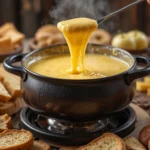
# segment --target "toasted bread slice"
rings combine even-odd
[[[5,34],[5,38],[6,37],[10,38],[13,45],[16,44],[21,44],[21,43],[23,40],[25,36],[25,35],[17,31],[13,30],[10,31]]]
[[[8,114],[3,114],[5,115],[0,116],[0,132],[6,130],[7,129],[11,129],[12,127],[12,121],[11,117],[8,116]]]
[[[11,98],[11,96],[5,88],[3,84],[0,82],[0,101],[5,102],[9,101]]]
[[[29,150],[50,150],[50,146],[44,142],[43,141],[39,141],[35,140],[34,142],[33,140],[33,145],[31,149]]]
[[[0,150],[28,150],[32,147],[33,143],[33,136],[31,132],[24,130],[17,130],[14,129],[10,130],[5,130],[4,132],[0,133]]]
[[[1,37],[0,40],[0,54],[6,54],[10,53],[14,51],[14,48],[12,43],[11,38],[7,37]]]
[[[128,137],[124,139],[124,141],[126,145],[127,150],[132,150],[130,149],[137,150],[146,150],[146,148],[141,144],[143,143],[141,143],[134,137]]]
[[[112,133],[106,133],[101,136],[97,138],[88,144],[84,146],[82,146],[76,149],[77,150],[123,150],[127,149],[125,147],[124,141],[121,138],[116,135]]]
[[[16,113],[23,107],[25,106],[25,104],[24,100],[20,97],[17,98],[13,101],[8,101],[7,103],[1,102],[0,103],[0,115],[6,114],[6,113],[11,116]]]
[[[2,35],[2,36],[6,34],[8,32],[12,30],[16,30],[15,25],[14,27],[13,23],[6,23],[0,27],[0,35]]]
[[[6,89],[13,98],[18,97],[16,96],[21,96],[20,81],[20,77],[19,77],[8,72],[4,70],[3,66],[1,64],[0,67],[0,76],[2,76],[4,78],[3,83]]]

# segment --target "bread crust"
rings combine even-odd
[[[23,133],[21,134],[26,133],[24,134],[28,136],[28,140],[26,142],[16,145],[12,145],[5,147],[0,146],[0,150],[28,150],[32,147],[33,143],[33,136],[31,132],[27,131],[22,129],[23,130],[17,130],[13,129],[11,130],[5,130],[4,132],[0,133],[0,137],[1,137],[8,134],[8,133],[13,135],[13,133],[20,132],[21,132]]]
[[[98,142],[99,141],[103,140],[104,138],[113,137],[116,141],[117,139],[119,146],[120,144],[120,150],[126,150],[125,144],[123,140],[119,137],[116,135],[112,133],[106,133],[101,136],[95,139],[88,144],[80,147],[75,150],[86,150],[86,147],[90,146]]]

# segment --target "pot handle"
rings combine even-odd
[[[149,58],[148,58],[144,56],[135,56],[135,58],[138,64],[139,63],[145,64],[148,66],[144,68],[139,70],[135,70],[128,73],[126,77],[128,78],[126,78],[127,84],[131,84],[135,79],[141,78],[150,74],[150,62]]]
[[[20,62],[22,59],[26,54],[18,53],[20,54],[13,55],[6,58],[5,59],[3,62],[3,65],[5,69],[6,70],[11,73],[21,77],[24,81],[26,77],[26,73],[21,66],[17,66],[13,65],[13,63],[18,62]]]

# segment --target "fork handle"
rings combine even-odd
[[[128,8],[132,7],[132,6],[140,3],[146,0],[136,0],[136,1],[122,8],[107,15],[103,17],[98,20],[97,21],[98,25],[99,24],[113,16],[116,15],[116,14],[121,12]]]

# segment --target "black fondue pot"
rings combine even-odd
[[[134,94],[134,88],[133,81],[136,79],[150,74],[150,63],[147,57],[140,56],[136,56],[135,58],[130,54],[122,49],[116,48],[110,46],[92,45],[88,45],[86,53],[92,53],[104,55],[113,56],[122,60],[129,64],[130,68],[126,71],[116,75],[103,78],[93,79],[85,79],[79,80],[67,79],[63,79],[48,77],[35,73],[28,69],[28,66],[33,63],[40,60],[53,55],[58,55],[69,53],[68,46],[64,44],[62,45],[57,45],[44,48],[31,52],[28,54],[17,54],[9,57],[5,59],[4,63],[4,67],[7,71],[17,75],[22,78],[21,83],[21,88],[24,99],[27,105],[33,110],[45,116],[58,119],[64,119],[70,121],[87,121],[106,118],[113,114],[125,109],[128,106],[132,99]],[[142,63],[146,65],[145,69],[136,70],[137,63]],[[21,66],[17,66],[12,63],[21,61]]]

